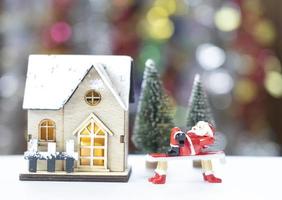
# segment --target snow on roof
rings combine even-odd
[[[24,96],[23,109],[59,109],[63,107],[91,68],[93,66],[100,76],[106,86],[107,86],[124,110],[128,110],[130,87],[130,79],[132,58],[128,56],[104,56],[82,55],[30,55],[29,59],[26,83]]]

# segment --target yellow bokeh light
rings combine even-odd
[[[148,11],[147,18],[147,19],[150,24],[154,24],[156,20],[163,19],[163,18],[167,18],[168,16],[168,12],[163,8],[159,6],[156,6],[152,8]]]
[[[165,8],[158,5],[159,6],[155,6],[150,9],[147,14],[147,19],[146,23],[143,23],[143,29],[144,27],[147,33],[145,34],[152,38],[158,40],[164,40],[170,38],[174,32],[174,27],[173,23],[169,18],[169,14],[167,10]]]
[[[271,71],[267,73],[266,76],[264,84],[266,89],[270,95],[276,98],[282,97],[282,77],[281,73],[275,71]]]
[[[163,18],[154,21],[146,28],[148,28],[148,32],[151,38],[152,37],[153,39],[162,40],[167,39],[171,37],[173,35],[174,31],[174,26],[172,22],[169,18]]]
[[[237,9],[230,7],[224,7],[217,11],[214,18],[214,22],[216,26],[219,30],[227,32],[235,30],[239,26],[241,21],[241,17],[240,13]]]
[[[171,15],[175,13],[176,11],[177,5],[176,0],[156,0],[155,3],[156,6],[158,6],[162,7]]]
[[[276,35],[275,36],[275,31],[272,22],[268,20],[263,20],[261,21],[255,25],[255,27],[253,31],[253,34],[257,41],[263,45],[267,45],[271,44],[274,40]]]
[[[246,13],[249,13],[257,16],[261,16],[263,14],[263,10],[261,1],[259,0],[245,0],[247,1],[242,1],[242,5],[243,11],[244,9]]]
[[[249,103],[253,101],[257,94],[257,88],[255,84],[250,80],[246,79],[241,79],[243,80],[238,81],[235,87],[234,93],[236,100],[242,103]]]

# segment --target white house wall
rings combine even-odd
[[[125,138],[124,137],[125,145],[125,168],[128,168],[127,163],[128,165],[127,161],[128,157],[129,139],[129,113],[127,110],[125,113],[124,111],[124,116],[125,124],[124,122]]]
[[[64,110],[64,140],[74,139],[75,143],[75,151],[78,151],[77,137],[73,135],[73,131],[92,113],[93,113],[113,132],[114,136],[108,135],[108,166],[111,171],[124,171],[125,155],[125,150],[124,145],[129,145],[127,144],[120,143],[120,136],[125,134],[125,121],[124,115],[125,111],[123,110],[107,87],[106,87],[94,68],[92,68],[78,87],[70,99],[65,105]],[[94,106],[90,106],[85,102],[84,97],[86,93],[89,89],[94,89],[101,94],[101,101],[98,105]]]
[[[39,140],[39,123],[44,119],[50,119],[54,121],[56,126],[56,151],[64,151],[64,147],[63,134],[64,131],[63,126],[63,111],[62,109],[60,110],[28,110],[28,134],[34,139],[38,139],[39,143],[38,150],[41,151],[47,151],[47,143],[41,142]],[[46,160],[41,160],[43,161],[38,161],[38,170],[47,170]],[[61,170],[63,169],[62,162],[63,161],[58,161],[56,165],[56,170]]]

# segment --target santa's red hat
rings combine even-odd
[[[173,138],[175,139],[175,138],[178,133],[182,133],[181,129],[179,127],[175,127],[171,129],[171,133],[170,133]]]

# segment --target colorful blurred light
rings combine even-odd
[[[253,32],[253,34],[255,38],[260,44],[265,45],[271,45],[274,40],[276,36],[275,32],[274,27],[271,21],[267,20],[260,20],[255,26]]]
[[[150,58],[154,60],[156,63],[158,67],[158,64],[160,60],[161,56],[160,50],[156,45],[150,44],[152,45],[145,45],[141,51],[140,56],[142,64],[143,63],[148,59]]]
[[[207,43],[199,46],[198,47],[196,51],[196,58],[198,62],[201,66],[202,67],[207,70],[211,70],[215,69],[219,67],[225,62],[226,56],[224,51],[220,48],[212,44]]]
[[[209,91],[214,94],[220,95],[221,94],[226,94],[230,92],[231,92],[232,88],[233,88],[234,84],[233,78],[224,70],[219,70],[221,71],[215,71],[208,74],[207,75],[205,79],[205,83],[208,91]]]
[[[116,6],[120,8],[122,8],[127,7],[133,3],[133,0],[113,0],[112,2],[114,6]],[[99,2],[95,2],[96,4],[95,5]]]
[[[221,110],[228,109],[230,106],[232,102],[232,97],[229,93],[227,94],[219,95],[215,95],[211,96],[211,102],[214,107],[219,110]]]
[[[3,97],[8,98],[14,95],[15,95],[16,91],[17,91],[19,86],[19,82],[16,76],[11,74],[4,74],[0,79],[0,95]]]
[[[281,73],[274,71],[269,71],[266,75],[266,76],[264,84],[266,89],[270,95],[276,98],[278,98],[282,97],[282,77]]]
[[[237,65],[235,68],[238,73],[239,74],[244,75],[248,75],[252,73],[255,69],[256,67],[254,66],[256,66],[254,57],[250,55],[244,54],[240,57],[242,61],[243,62],[239,64],[241,65]]]
[[[176,11],[177,5],[176,0],[156,0],[155,3],[156,6],[158,6],[162,7],[171,15],[175,13]]]
[[[168,17],[169,15],[167,11],[167,9],[166,11],[163,7],[157,6],[152,7],[148,12],[147,15],[147,19],[150,24],[154,24],[156,20],[164,19]]]
[[[157,4],[157,5],[152,7],[148,12],[146,17],[147,21],[143,24],[143,28],[147,31],[147,35],[151,38],[157,40],[164,40],[168,39],[173,35],[174,31],[174,25],[172,21],[170,20],[169,15],[170,14],[168,10],[162,5],[161,4]]]
[[[274,71],[281,72],[281,63],[279,59],[275,56],[270,55],[270,56],[267,57],[265,61],[264,67],[266,72],[269,71]]]
[[[228,6],[224,6],[226,7],[223,7],[215,13],[214,22],[217,28],[222,31],[227,32],[237,29],[240,24],[241,20],[241,16],[239,10],[233,7]]]
[[[148,31],[151,38],[158,40],[163,40],[168,39],[173,35],[174,31],[174,25],[172,21],[168,18],[164,18],[156,20],[154,22],[150,23],[150,26],[148,27]]]
[[[260,0],[245,0],[247,1],[242,1],[242,9],[243,9],[246,14],[247,12],[250,16],[254,17],[258,17],[262,15],[263,15],[263,8]]]
[[[214,10],[212,6],[204,4],[203,4],[194,8],[194,16],[196,21],[203,25],[208,26],[213,26],[213,24]]]
[[[239,80],[236,85],[235,88],[234,92],[235,98],[238,102],[246,104],[252,102],[255,98],[257,95],[257,87],[254,82],[248,79],[241,79],[243,80]]]
[[[188,6],[194,7],[193,8],[193,9],[198,6],[202,5],[203,4],[202,0],[184,0],[184,3]]]
[[[72,31],[70,25],[68,23],[61,21],[63,22],[58,22],[53,25],[52,26],[50,31],[51,37],[56,43],[61,43],[65,42],[70,39],[71,35],[72,35]]]

